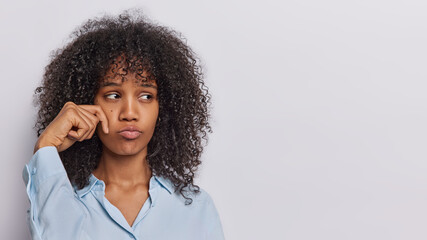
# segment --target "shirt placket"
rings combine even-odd
[[[102,181],[98,181],[95,186],[92,190],[96,199],[101,205],[108,214],[113,221],[117,224],[124,230],[125,230],[130,239],[138,239],[136,232],[136,228],[143,218],[149,213],[151,208],[154,207],[155,197],[156,199],[157,193],[158,183],[154,180],[154,176],[150,180],[149,197],[139,212],[137,218],[136,218],[132,227],[130,226],[123,215],[120,210],[108,201],[105,197],[105,183]]]

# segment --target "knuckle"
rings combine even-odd
[[[93,137],[94,133],[94,131],[93,131],[89,134],[88,139],[89,139]]]
[[[98,125],[100,122],[101,121],[97,118],[96,118],[93,123],[95,124],[93,125]]]
[[[98,118],[94,115],[91,114],[90,116],[90,120],[93,122],[97,122],[98,120]]]
[[[69,101],[65,103],[64,106],[64,107],[68,107],[76,104],[72,103],[74,102]]]
[[[90,131],[90,127],[89,124],[85,123],[83,127],[83,128],[85,131],[86,133],[89,129]]]
[[[72,115],[77,115],[78,113],[78,111],[74,108],[67,108],[66,111],[67,114]]]
[[[97,111],[101,114],[103,113],[103,108],[102,110],[101,106],[97,105],[96,106]]]
[[[82,141],[85,139],[85,137],[84,139],[85,134],[83,131],[77,139],[77,141],[81,142]]]

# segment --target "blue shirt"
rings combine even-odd
[[[36,152],[24,169],[23,176],[31,206],[28,212],[28,222],[33,240],[78,240],[97,240],[112,239],[116,240],[131,239],[159,239],[166,240],[171,239],[200,240],[204,239],[215,240],[224,238],[219,216],[212,200],[208,193],[201,188],[200,193],[189,195],[193,200],[192,204],[185,206],[185,200],[178,192],[174,192],[173,184],[168,180],[162,177],[153,175],[149,183],[149,196],[142,207],[132,226],[130,226],[120,211],[105,198],[105,183],[94,176],[90,175],[90,183],[82,189],[78,190],[71,185],[56,148],[52,147],[43,147]]]

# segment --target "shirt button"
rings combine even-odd
[[[33,176],[36,172],[38,170],[34,167],[32,170],[32,171]]]

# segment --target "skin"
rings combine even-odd
[[[46,146],[55,146],[59,152],[65,150],[77,141],[83,141],[91,138],[96,131],[103,145],[103,150],[98,167],[92,173],[106,183],[105,197],[121,211],[131,227],[148,196],[149,182],[152,175],[151,170],[146,160],[148,143],[153,135],[158,116],[159,106],[157,95],[157,86],[154,80],[137,80],[134,74],[128,73],[124,82],[121,76],[112,77],[106,75],[95,97],[94,105],[77,105],[71,102],[66,103],[58,115],[40,136],[34,149],[34,153],[40,148]],[[120,130],[128,126],[137,127],[141,133],[136,139],[128,139],[120,134]]]

